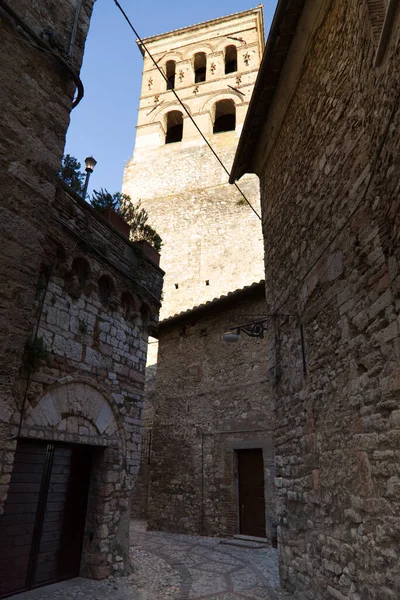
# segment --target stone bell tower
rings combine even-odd
[[[230,170],[259,67],[264,45],[264,30],[262,6],[253,9],[145,39],[144,43],[166,75],[168,82],[164,80],[143,48],[144,68],[134,155],[125,169],[123,189],[135,202],[139,200],[149,213],[151,224],[163,238],[161,266],[166,272],[161,318],[163,319],[263,278],[263,248],[261,223],[234,187],[228,184],[228,177],[173,94],[173,88],[225,165]],[[257,176],[247,176],[239,183],[251,203],[259,213],[259,184]]]

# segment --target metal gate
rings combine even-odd
[[[0,598],[47,584],[77,576],[79,572],[85,523],[91,464],[91,449],[86,447],[29,441],[18,441],[8,494],[3,513],[0,517]]]
[[[238,466],[239,494],[239,510],[240,534],[259,537],[266,537],[265,507],[264,484],[264,469],[262,449],[237,450]]]

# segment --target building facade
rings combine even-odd
[[[149,213],[152,225],[163,238],[161,266],[166,273],[161,318],[165,318],[260,279],[263,275],[261,226],[258,218],[246,204],[242,204],[240,193],[228,185],[228,177],[189,118],[188,112],[229,170],[232,163],[264,47],[264,31],[262,6],[255,9],[145,39],[140,47],[144,57],[143,77],[134,154],[125,170],[123,189],[135,202],[139,200]],[[259,194],[257,177],[249,176],[241,184],[246,195],[255,208],[259,210]],[[168,79],[164,79],[153,63],[149,51]],[[187,113],[175,97],[174,91],[180,97]]]
[[[49,209],[55,198],[56,178],[60,165],[75,91],[79,83],[78,100],[82,91],[79,72],[93,4],[93,0],[86,0],[78,7],[73,1],[55,4],[49,0],[38,3],[22,0],[18,3],[1,0],[0,5],[0,55],[2,75],[0,89],[0,102],[2,113],[0,124],[0,239],[0,300],[1,310],[0,335],[0,449],[7,434],[17,397],[16,385],[25,343],[29,333],[31,312],[43,254],[44,240],[49,224]],[[2,479],[0,483],[0,512],[7,486]]]
[[[18,403],[14,408],[6,442],[3,446],[0,475],[6,493],[0,523],[0,597],[56,581],[81,575],[96,578],[129,572],[129,507],[134,478],[138,472],[147,343],[148,336],[157,326],[162,280],[161,270],[89,205],[60,182],[52,209],[52,219],[44,247],[45,251],[31,315],[31,335],[27,340],[17,384]]]
[[[281,581],[289,589],[296,590],[299,598],[326,600],[393,600],[400,595],[398,548],[400,525],[399,447],[400,439],[399,350],[399,128],[400,18],[398,2],[362,0],[356,3],[324,0],[279,2],[234,164],[232,181],[249,172],[259,174],[261,186],[268,312],[275,316],[270,328],[269,372],[274,375],[275,437],[279,526],[278,532]]]
[[[266,340],[242,336],[237,344],[225,343],[222,333],[237,324],[263,318],[265,314],[264,282],[260,282],[160,322],[158,370],[154,399],[154,415],[151,444],[144,448],[148,458],[141,463],[149,475],[148,522],[151,529],[205,535],[231,536],[238,534],[271,538],[274,534],[275,512],[274,487],[273,414],[268,375]]]

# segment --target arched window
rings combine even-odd
[[[167,90],[174,89],[175,87],[175,83],[176,65],[175,61],[169,60],[171,61],[167,61],[166,66],[167,88]]]
[[[236,120],[236,113],[234,101],[230,99],[221,100],[216,103],[215,110],[215,118],[214,122],[213,133],[216,133],[228,131],[235,130]]]
[[[72,273],[77,276],[78,280],[82,288],[84,286],[90,275],[90,268],[88,263],[85,259],[80,257],[75,257],[72,263]]]
[[[140,309],[142,323],[145,327],[147,325],[149,321],[151,316],[151,312],[149,307],[144,303],[143,303]]]
[[[183,132],[183,114],[179,111],[172,111],[166,114],[166,130],[167,128],[165,144],[178,142],[182,140]]]
[[[194,59],[195,84],[196,83],[204,82],[206,79],[206,62],[207,64],[206,54],[202,52],[195,54]]]
[[[231,45],[226,47],[225,52],[225,74],[227,74],[238,71],[237,70],[237,50],[235,46]]]
[[[133,296],[129,293],[129,292],[125,291],[122,293],[121,300],[121,308],[122,314],[126,320],[127,320],[131,319],[132,315],[132,313],[134,313],[135,304]]]
[[[104,275],[99,278],[98,285],[99,297],[100,301],[105,308],[107,308],[109,304],[111,297],[114,293],[114,286],[113,282],[111,278],[105,275]]]

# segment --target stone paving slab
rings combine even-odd
[[[102,581],[95,581],[79,578],[66,582],[49,586],[15,596],[12,600],[291,600],[291,597],[280,590],[276,550],[270,547],[260,548],[245,548],[219,544],[220,539],[146,531],[146,523],[133,521],[131,529],[131,543],[130,556],[133,567],[133,574],[128,577],[112,578]]]

